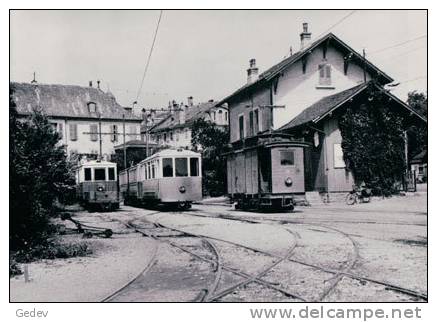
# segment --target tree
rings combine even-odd
[[[351,105],[347,107],[346,112],[339,118],[339,126],[342,137],[342,146],[344,158],[348,169],[351,170],[357,183],[364,181],[367,184],[372,184],[380,187],[386,191],[391,191],[395,182],[400,182],[405,170],[403,124],[403,119],[396,113],[392,111],[381,93],[376,91],[371,91],[367,100],[362,102],[358,107]]]
[[[427,150],[427,124],[412,125],[408,130],[408,145],[409,149],[408,151],[409,161],[413,157],[418,154],[424,150]],[[410,107],[427,118],[428,100],[426,93],[420,93],[416,91],[411,91],[413,92],[408,93],[408,97],[407,102]]]
[[[226,159],[223,155],[225,146],[229,143],[229,135],[228,128],[219,128],[213,123],[200,118],[193,122],[191,143],[195,150],[201,149],[203,161],[202,162],[205,192],[211,196],[220,195],[225,192],[226,178]]]
[[[74,178],[71,165],[67,162],[67,158],[64,147],[58,144],[60,137],[53,129],[47,118],[37,109],[27,120],[19,119],[14,102],[10,98],[10,112],[9,116],[10,138],[9,154],[10,170],[9,184],[10,190],[10,245],[12,250],[28,248],[46,241],[51,231],[49,219],[53,213],[55,200],[61,200],[74,190]]]

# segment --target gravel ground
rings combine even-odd
[[[165,212],[123,206],[120,211],[107,213],[77,213],[80,220],[89,224],[112,229],[120,233],[109,239],[93,239],[89,240],[96,253],[89,257],[33,263],[29,265],[33,282],[24,284],[21,277],[11,280],[11,301],[95,301],[101,299],[138,274],[145,266],[154,244],[158,246],[157,261],[146,274],[142,276],[112,300],[119,302],[161,302],[165,301],[184,302],[195,300],[203,290],[212,287],[217,276],[214,266],[172,246],[168,242],[183,246],[199,256],[215,261],[215,255],[200,238],[191,237],[153,225],[157,223],[186,232],[210,238],[219,252],[223,265],[251,275],[257,275],[290,251],[295,246],[289,261],[282,261],[261,278],[279,287],[310,301],[372,301],[415,302],[417,298],[390,290],[382,285],[333,274],[307,265],[314,265],[328,270],[341,271],[347,269],[354,274],[401,286],[427,294],[427,197],[425,193],[416,193],[401,197],[395,197],[352,206],[337,204],[315,207],[298,207],[294,213],[260,213],[237,211],[228,206],[221,205],[215,200],[208,204],[194,205],[192,211],[182,212]],[[281,292],[257,283],[251,282],[218,299],[224,302],[294,302],[300,300],[284,296]],[[223,269],[217,293],[245,279]],[[161,235],[156,242],[134,233],[123,224],[130,222],[138,225],[147,232]],[[258,252],[244,247],[256,248]]]
[[[124,234],[125,229],[116,222],[104,222],[97,213],[80,212],[75,214],[75,218],[81,221],[101,227],[110,228],[123,234],[115,234],[110,239],[98,238],[86,239],[93,251],[92,255],[85,257],[80,257],[65,259],[46,260],[34,262],[28,264],[31,282],[25,283],[23,274],[10,279],[10,302],[93,302],[100,301],[135,277],[143,270],[149,259],[156,242],[150,239],[141,237],[137,234]],[[67,235],[62,238],[65,242],[85,241],[80,235]],[[66,222],[66,226],[73,227],[70,222]]]

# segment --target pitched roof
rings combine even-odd
[[[281,131],[297,127],[310,122],[314,122],[316,123],[321,120],[327,115],[342,105],[346,102],[366,89],[371,84],[409,111],[410,113],[415,115],[427,123],[427,119],[415,111],[407,104],[380,86],[371,81],[361,84],[332,95],[324,97],[304,110],[289,122],[277,130]]]
[[[151,128],[151,132],[157,132],[170,129],[189,126],[196,120],[204,116],[208,112],[212,109],[217,106],[217,102],[213,101],[214,102],[207,102],[198,104],[185,109],[185,122],[181,124],[180,121],[181,114],[178,112],[172,113],[168,113],[167,117],[162,120],[162,121]]]
[[[328,34],[316,40],[303,50],[299,51],[277,63],[259,75],[259,78],[254,82],[249,84],[245,84],[230,95],[220,101],[219,104],[223,103],[235,96],[257,85],[259,85],[272,79],[288,67],[302,58],[307,54],[311,53],[314,49],[326,41],[329,41],[330,44],[335,44],[341,48],[346,52],[351,53],[355,58],[356,56],[358,62],[365,64],[368,72],[379,75],[380,79],[380,83],[385,84],[392,82],[393,79],[367,60],[364,60],[361,55],[345,43],[332,33],[328,33]]]
[[[96,104],[96,110],[101,113],[101,119],[114,119],[121,120],[124,114],[126,120],[130,120],[141,121],[141,118],[131,113],[125,111],[123,107],[119,105],[114,96],[110,93],[106,93],[97,88],[91,87],[84,87],[73,85],[59,85],[37,84],[21,83],[11,82],[10,86],[12,93],[12,98],[16,105],[18,114],[26,115],[31,114],[34,108],[41,107],[46,115],[56,117],[85,118],[97,118],[96,113],[91,113],[88,107],[88,103],[92,102]]]
[[[346,90],[323,98],[318,101],[307,108],[286,124],[282,126],[279,130],[285,130],[313,121],[332,110],[334,107],[360,92],[367,87],[367,84],[361,84]]]

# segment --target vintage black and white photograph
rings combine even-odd
[[[13,303],[58,302],[300,302],[376,302],[405,303],[428,302],[428,10],[9,10],[9,301]]]

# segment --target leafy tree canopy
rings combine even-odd
[[[223,155],[225,147],[229,141],[229,135],[228,128],[219,128],[213,123],[200,118],[195,121],[192,127],[192,134],[191,143],[195,150],[201,150],[203,159],[202,163],[204,179],[204,186],[206,189],[205,193],[215,195],[224,193],[226,181],[226,160]]]
[[[378,186],[385,190],[391,190],[395,182],[401,180],[405,170],[404,149],[403,120],[398,114],[392,111],[381,93],[375,91],[369,94],[369,99],[364,101],[358,106],[350,105],[344,114],[339,118],[339,126],[343,140],[342,145],[345,162],[354,175],[357,183],[364,182],[371,185]]]
[[[53,129],[47,118],[41,112],[35,111],[27,120],[19,119],[16,111],[14,102],[10,99],[10,112],[9,116],[10,138],[9,154],[10,170],[9,184],[10,188],[10,235],[11,249],[21,249],[46,241],[50,231],[49,218],[53,209],[54,200],[61,200],[74,190],[74,178],[71,165],[67,161],[64,147],[58,144],[60,137]]]

